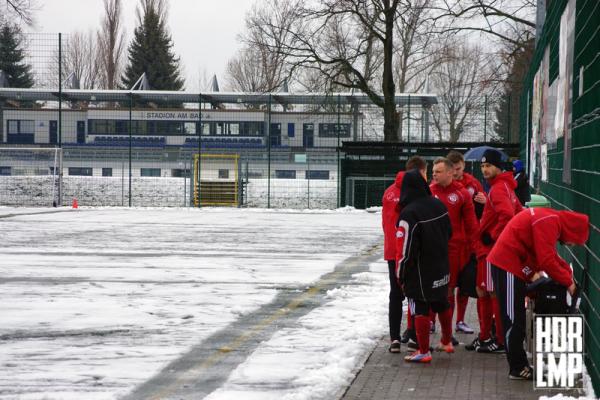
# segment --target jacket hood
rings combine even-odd
[[[511,171],[507,171],[501,173],[494,178],[489,180],[490,185],[494,185],[498,182],[502,182],[507,184],[507,186],[513,190],[517,187],[517,183],[515,180]]]
[[[578,245],[582,245],[587,241],[589,234],[589,218],[587,215],[570,211],[557,211],[560,220],[561,230],[559,241],[566,243],[573,243]]]
[[[413,169],[405,173],[402,181],[400,203],[403,207],[419,198],[430,196],[431,192],[427,183],[421,175],[418,169]]]
[[[400,189],[401,189],[402,185],[403,178],[405,174],[405,171],[401,171],[397,173],[394,184],[396,184],[394,185]]]

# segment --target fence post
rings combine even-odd
[[[487,112],[488,106],[487,101],[487,95],[485,95],[484,98],[484,143],[487,142]]]
[[[411,97],[409,93],[408,97],[407,114],[407,126],[408,134],[407,132],[408,143],[410,143],[411,132],[410,129],[410,105]]]
[[[201,155],[202,133],[202,113],[201,109],[202,101],[202,96],[200,92],[199,97],[199,108],[198,117],[199,121],[198,132],[198,164],[197,169],[198,167],[197,182],[196,181],[197,188],[197,192],[196,194],[198,197],[197,207],[200,208],[201,204],[200,197],[201,199],[201,185],[200,187],[201,179]],[[194,164],[192,162],[192,169]]]
[[[307,189],[307,208],[310,209],[310,163],[309,154],[310,153],[306,152],[306,169]]]
[[[59,62],[58,69],[58,85],[59,101],[58,124],[58,146],[62,148],[62,33],[58,33],[58,39],[59,43],[58,44],[58,64]]]
[[[133,96],[131,92],[129,95],[129,124],[128,128],[129,138],[129,186],[128,188],[129,198],[128,204],[130,208],[132,205],[132,106]]]
[[[508,143],[510,142],[511,130],[512,117],[511,113],[512,109],[512,94],[509,94],[508,102],[507,123],[507,131],[506,138],[505,142]]]
[[[337,145],[336,149],[337,157],[337,207],[339,208],[341,205],[340,199],[341,189],[341,177],[340,154],[340,131],[341,125],[340,127],[341,98],[339,93],[337,96],[337,125],[336,129],[337,133]]]
[[[267,191],[268,189],[267,198],[267,208],[270,208],[270,183],[271,161],[271,137],[270,133],[271,125],[271,103],[272,95],[273,94],[269,93],[268,102],[268,112],[267,136],[266,134],[267,139],[268,161],[267,180],[268,186]]]

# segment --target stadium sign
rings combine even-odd
[[[583,384],[582,378],[584,362],[583,352],[584,346],[583,328],[584,324],[583,315],[536,315],[535,320],[535,352],[534,356],[535,364],[535,389],[569,389],[582,388]]]

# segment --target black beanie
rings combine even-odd
[[[502,170],[505,170],[505,163],[502,159],[502,156],[500,152],[494,149],[487,149],[483,154],[481,161],[481,163],[488,163],[493,165],[497,167]]]

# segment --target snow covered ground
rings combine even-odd
[[[280,291],[303,292],[348,257],[356,255],[381,241],[380,214],[344,209],[333,211],[315,211],[244,209],[155,209],[85,208],[55,213],[56,209],[0,208],[0,215],[21,214],[0,219],[0,253],[0,399],[115,399],[128,394],[197,344],[272,301]],[[380,260],[328,292],[323,302],[299,318],[295,325],[278,329],[232,372],[221,387],[207,397],[211,399],[333,399],[348,385],[371,348],[387,330],[387,266]]]

